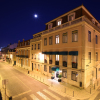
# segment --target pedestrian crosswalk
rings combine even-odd
[[[31,98],[30,100],[42,100],[40,99],[45,100],[52,100],[53,97],[54,99],[55,100],[61,100],[61,95],[60,97],[55,94],[51,91],[44,89],[43,91],[39,91],[33,94],[33,93],[28,96]],[[29,99],[26,98],[28,97],[25,97],[20,100],[29,100]],[[49,95],[49,96],[48,97],[48,95]],[[50,97],[51,97],[51,98],[50,99]]]

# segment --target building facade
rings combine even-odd
[[[16,65],[23,68],[30,70],[30,40],[28,40],[24,41],[24,38],[22,42],[21,43],[19,39],[18,44],[16,50],[16,54],[17,52],[16,57]]]
[[[100,56],[99,58],[100,52],[100,38],[100,24],[96,18],[82,5],[78,7],[54,19],[46,23],[46,29],[43,31],[33,35],[33,39],[31,39],[30,44],[30,53],[31,61],[30,66],[31,64],[31,70],[34,71],[39,72],[46,75],[51,77],[52,74],[56,80],[57,78],[58,80],[58,75],[62,73],[62,77],[63,81],[72,85],[74,85],[78,87],[86,88],[90,85],[92,85],[96,82],[97,82],[100,77]],[[38,49],[38,44],[40,44],[40,49]]]

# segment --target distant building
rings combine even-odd
[[[24,38],[22,42],[21,43],[19,39],[18,44],[16,50],[16,65],[23,68],[28,69],[30,69],[30,40],[28,40],[24,41]]]

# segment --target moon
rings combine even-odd
[[[38,17],[36,13],[34,16],[36,19]]]

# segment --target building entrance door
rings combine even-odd
[[[33,70],[33,62],[32,64],[32,72]]]

